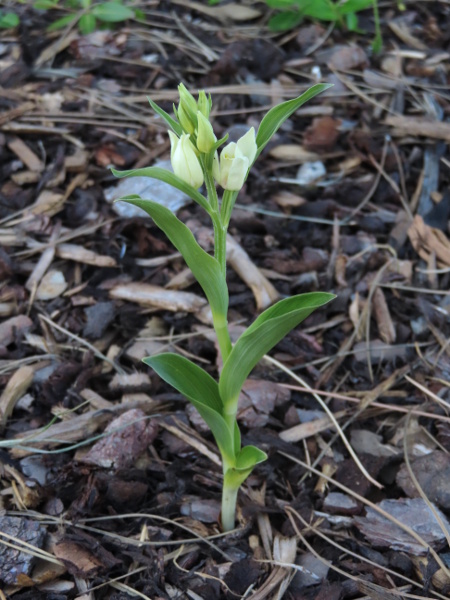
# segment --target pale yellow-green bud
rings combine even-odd
[[[188,133],[194,133],[197,127],[197,113],[198,109],[196,100],[183,84],[179,84],[178,88],[180,100],[178,107],[178,115],[179,121],[183,128]]]
[[[223,148],[219,159],[217,153],[214,158],[213,165],[213,175],[218,184],[226,190],[237,191],[241,189],[243,185],[249,169],[255,158],[257,150],[255,131],[253,127],[243,136],[239,139],[237,143],[232,142]]]
[[[206,91],[203,90],[199,91],[198,104],[198,110],[208,119],[211,111],[212,103],[211,94],[207,97],[205,92]]]
[[[182,134],[179,139],[172,131],[168,131],[171,144],[171,162],[174,173],[181,179],[193,187],[197,189],[204,183],[204,177],[202,168],[196,154],[195,149],[189,138],[189,134]]]
[[[194,134],[197,126],[197,123],[193,121],[185,110],[184,106],[180,103],[177,110],[177,114],[178,120],[185,133]]]
[[[211,151],[213,147],[217,140],[215,135],[211,124],[207,118],[198,110],[197,117],[198,121],[197,140],[197,147],[200,152],[207,153]]]

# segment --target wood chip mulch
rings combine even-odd
[[[373,12],[360,13],[360,34],[307,21],[289,32],[275,34],[266,27],[270,12],[264,2],[223,3],[181,2],[141,2],[146,18],[82,36],[74,26],[51,33],[46,28],[60,13],[33,9],[31,3],[8,3],[20,17],[19,27],[0,32],[0,600],[186,599],[321,600],[420,598],[444,599],[450,597],[450,180],[449,3],[379,2],[384,47],[378,55],[372,51]],[[240,195],[231,222],[228,252],[231,332],[236,336],[259,312],[283,296],[317,290],[333,292],[338,298],[290,334],[253,372],[242,393],[239,417],[245,440],[268,452],[269,460],[256,469],[240,492],[237,530],[224,536],[219,527],[221,472],[219,457],[205,425],[194,409],[141,362],[142,357],[167,349],[194,359],[214,376],[220,367],[205,300],[181,258],[149,218],[111,201],[121,195],[109,167],[124,169],[163,163],[169,159],[169,137],[147,102],[148,95],[170,113],[181,80],[194,92],[204,88],[213,94],[215,132],[238,138],[276,103],[297,96],[318,80],[335,86],[303,107],[284,125],[264,151]],[[143,188],[175,210],[206,250],[211,250],[211,229],[201,209],[157,183],[125,180],[129,194]]]

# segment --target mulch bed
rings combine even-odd
[[[448,598],[450,594],[450,375],[449,12],[448,2],[407,3],[403,12],[395,2],[379,3],[384,46],[379,54],[372,53],[373,21],[371,10],[360,14],[361,35],[308,22],[289,32],[276,35],[267,29],[269,10],[264,3],[219,4],[184,2],[142,2],[147,21],[81,36],[75,28],[48,33],[54,14],[17,3],[20,27],[0,33],[0,469],[0,599],[236,599]],[[193,358],[215,377],[220,366],[204,299],[179,255],[150,219],[111,201],[121,195],[108,168],[128,169],[168,160],[169,137],[148,104],[147,94],[170,113],[181,80],[194,92],[204,88],[213,94],[215,132],[238,138],[276,103],[297,96],[319,79],[335,86],[299,110],[278,132],[259,159],[239,197],[231,223],[229,255],[230,322],[236,335],[277,298],[315,290],[335,292],[337,299],[310,317],[257,366],[242,393],[239,416],[245,442],[264,448],[270,459],[255,470],[240,492],[237,530],[224,536],[219,525],[221,474],[219,457],[202,420],[191,406],[140,362],[143,357],[165,349]],[[212,249],[209,222],[200,209],[163,187],[136,182],[177,211],[207,250]]]

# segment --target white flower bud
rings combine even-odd
[[[203,184],[204,180],[203,172],[195,151],[194,147],[189,138],[189,134],[183,134],[179,139],[172,131],[168,131],[171,143],[171,163],[175,174],[188,184],[197,189]]]

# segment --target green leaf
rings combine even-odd
[[[248,445],[243,448],[239,453],[236,458],[236,464],[235,468],[240,471],[243,470],[252,469],[256,465],[267,460],[267,454],[258,448],[252,445]]]
[[[340,15],[344,15],[359,12],[365,10],[373,6],[375,0],[347,0],[346,2],[338,4],[338,10]]]
[[[151,200],[145,200],[138,197],[128,197],[123,200],[140,207],[150,215],[156,224],[166,235],[172,243],[183,256],[185,261],[202,288],[207,298],[214,315],[221,316],[225,319],[228,307],[228,292],[226,282],[217,260],[202,249],[187,226],[183,223],[167,208]]]
[[[301,6],[301,10],[302,14],[311,18],[326,21],[336,22],[339,18],[339,14],[337,5],[330,0],[311,0],[306,4]]]
[[[50,9],[55,8],[58,6],[58,1],[52,0],[35,0],[37,1],[33,3],[33,8],[37,9],[38,10],[46,10]]]
[[[96,25],[96,17],[92,14],[83,14],[80,19],[78,25],[82,34],[85,35],[89,34],[95,31]]]
[[[268,25],[272,31],[285,31],[293,28],[300,24],[303,20],[303,16],[297,11],[287,11],[278,14],[270,18]]]
[[[356,32],[358,28],[358,18],[356,14],[354,13],[348,13],[345,18],[346,22],[347,28],[349,31]]]
[[[165,111],[161,108],[149,97],[147,98],[151,106],[156,113],[163,118],[163,119],[175,133],[179,136],[183,135],[183,130],[180,124],[175,120]]]
[[[111,1],[96,5],[92,9],[92,14],[100,20],[104,22],[120,22],[134,17],[134,11],[131,9],[118,2]]]
[[[86,9],[90,7],[91,5],[91,0],[80,0],[80,3],[83,9]]]
[[[221,414],[222,406],[217,383],[211,376],[198,366],[184,357],[171,353],[165,353],[150,357],[144,358],[143,362],[153,368],[159,376],[191,401],[211,430],[221,453],[230,462],[234,464],[235,459],[233,447],[234,442],[233,437],[224,419]]]
[[[236,419],[235,421],[234,432],[234,449],[235,453],[239,451],[240,451],[241,445],[241,435],[239,427],[239,426]]]
[[[291,8],[294,4],[294,0],[266,0],[266,4],[271,8],[276,9],[280,9]]]
[[[285,102],[274,107],[265,115],[260,124],[256,138],[258,148],[257,157],[269,141],[283,123],[300,107],[305,103],[320,93],[331,87],[332,84],[316,84],[310,88],[299,97]]]
[[[200,192],[191,186],[172,172],[168,170],[157,167],[148,167],[144,168],[124,171],[111,170],[114,175],[119,178],[140,176],[153,178],[169,184],[173,187],[180,190],[201,206],[209,213],[211,209],[207,200]]]
[[[68,15],[56,20],[47,27],[47,31],[51,32],[65,27],[77,19],[78,19],[78,15],[76,14],[71,14],[73,15]]]
[[[134,9],[134,15],[135,19],[141,22],[145,22],[146,21],[146,17],[144,12],[142,10],[138,9]]]
[[[234,489],[238,489],[251,473],[254,467],[267,459],[267,455],[259,449],[253,446],[245,446],[238,454],[236,458],[236,464],[235,468],[230,468],[225,472],[224,479],[224,487]]]
[[[3,15],[0,15],[0,28],[8,29],[13,28],[19,25],[20,21],[18,16],[14,13],[10,12]]]
[[[219,389],[225,412],[232,412],[236,410],[239,393],[244,382],[251,371],[263,356],[279,342],[291,330],[312,313],[316,309],[327,303],[335,297],[333,294],[318,292],[294,296],[280,301],[262,313],[238,339],[224,365],[219,382]]]

